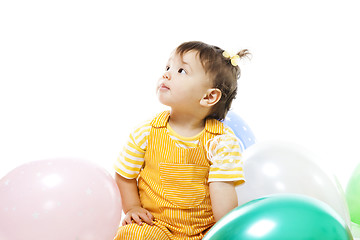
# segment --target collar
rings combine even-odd
[[[205,130],[208,132],[215,134],[223,134],[223,123],[215,119],[207,119],[205,125]],[[169,119],[170,115],[170,111],[164,111],[156,116],[151,122],[151,125],[156,128],[166,127],[166,125]]]

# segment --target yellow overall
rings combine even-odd
[[[141,227],[135,223],[120,227],[115,240],[160,239],[165,239],[178,240],[182,239],[197,240],[202,238],[215,222],[213,216],[210,199],[208,179],[210,164],[209,160],[206,158],[205,145],[208,140],[223,132],[223,124],[215,119],[207,120],[205,126],[205,130],[200,137],[200,142],[198,147],[185,149],[177,147],[174,142],[167,133],[166,127],[170,113],[167,111],[158,115],[151,123],[152,127],[150,131],[147,148],[145,155],[145,164],[138,177],[138,186],[142,207],[150,211],[154,217],[154,227],[144,223]]]

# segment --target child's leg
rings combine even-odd
[[[135,224],[124,225],[126,226],[119,227],[117,234],[114,240],[170,240],[170,239],[157,225],[151,226],[145,223],[141,226],[138,226],[140,225],[133,223]]]

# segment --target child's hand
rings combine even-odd
[[[134,207],[127,212],[125,217],[122,223],[123,226],[134,222],[141,226],[143,223],[144,222],[151,226],[154,225],[153,222],[154,218],[152,214],[147,210],[143,208],[139,207]]]

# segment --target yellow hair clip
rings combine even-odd
[[[230,59],[231,63],[233,66],[237,66],[238,64],[238,60],[240,59],[239,55],[235,54],[236,55],[232,55],[226,51],[224,51],[222,55],[226,58]]]

